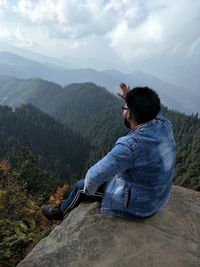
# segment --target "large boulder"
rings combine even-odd
[[[73,210],[61,224],[55,227],[49,235],[38,243],[31,252],[17,267],[113,267],[168,267],[191,267],[200,267],[200,193],[179,187],[174,186],[171,200],[167,207],[160,213],[155,216],[145,220],[133,219],[125,219],[108,215],[103,215],[99,213],[99,203],[83,203]]]

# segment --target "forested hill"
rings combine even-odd
[[[125,133],[126,130],[121,121],[121,107],[123,103],[115,95],[110,93],[104,88],[96,85],[92,83],[74,84],[69,85],[63,88],[57,84],[40,79],[21,80],[9,77],[1,77],[0,82],[0,104],[7,105],[14,107],[18,107],[22,104],[26,104],[30,103],[51,116],[67,124],[73,131],[77,131],[84,136],[89,137],[91,144],[93,144],[92,154],[90,162],[94,162],[102,155],[104,155],[113,144],[117,137]],[[108,133],[106,129],[113,129]]]
[[[0,76],[0,105],[6,105],[14,107],[18,107],[24,104],[32,104],[36,106],[42,107],[44,105],[46,111],[47,108],[52,111],[56,110],[57,105],[59,105],[62,100],[62,95],[63,89],[60,85],[40,79],[26,79],[28,80],[18,79],[14,78],[5,76]]]
[[[177,161],[176,169],[175,184],[177,184],[189,188],[200,191],[200,119],[198,119],[198,114],[188,116],[184,114],[180,113],[176,111],[172,111],[168,109],[163,107],[162,113],[172,122],[177,146],[177,158],[176,163]]]
[[[90,157],[85,169],[98,160],[110,150],[117,138],[126,133],[127,129],[124,127],[121,112],[121,108],[123,101],[107,91],[107,90],[92,83],[76,84],[69,85],[63,88],[55,84],[39,79],[32,79],[33,83],[20,88],[14,97],[11,95],[4,99],[6,104],[14,106],[23,103],[30,103],[34,105],[65,124],[74,131],[89,139],[92,146],[90,150]],[[174,126],[174,131],[177,144],[177,168],[176,172],[175,183],[200,191],[200,152],[200,121],[197,114],[189,116],[163,107],[162,114],[169,118]],[[2,91],[0,86],[0,92]],[[4,96],[5,98],[5,89]]]
[[[0,106],[0,160],[8,158],[14,163],[19,155],[19,152],[23,146],[28,147],[37,157],[37,162],[41,168],[53,172],[57,178],[53,177],[48,182],[47,187],[50,183],[56,185],[62,180],[63,181],[69,182],[70,177],[75,176],[79,177],[82,172],[88,158],[89,157],[90,145],[84,138],[79,135],[74,133],[67,127],[31,105],[24,105],[19,108],[16,108],[14,112],[9,106]],[[43,181],[38,181],[38,187],[40,191],[43,190],[42,185],[45,187],[45,183],[41,183]]]

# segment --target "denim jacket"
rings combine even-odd
[[[129,131],[126,135],[118,139],[112,150],[103,158],[90,168],[86,174],[84,190],[89,195],[95,195],[98,187],[105,183],[107,184],[103,197],[101,211],[103,213],[109,213],[124,217],[138,217],[142,218],[149,217],[160,211],[166,205],[170,198],[173,177],[175,169],[176,147],[171,124],[165,117],[158,115],[156,118],[149,122],[143,124],[134,130]]]

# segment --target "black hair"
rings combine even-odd
[[[159,112],[160,110],[160,99],[158,95],[154,90],[147,87],[136,87],[129,91],[126,96],[126,102],[128,107],[133,114],[135,121],[140,124],[151,120],[155,118]]]

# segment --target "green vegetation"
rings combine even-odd
[[[26,165],[27,157],[20,159],[17,163],[17,168],[11,168],[9,160],[2,160],[0,163],[0,231],[0,266],[15,266],[30,250],[35,244],[49,232],[50,228],[50,224],[41,216],[38,204],[40,198],[38,194],[35,200],[29,192],[30,180],[34,179],[35,175],[31,174],[31,164]],[[29,181],[22,176],[24,172],[29,173]],[[19,167],[24,165],[22,173]],[[38,170],[40,172],[39,167]],[[41,177],[42,179],[42,172]]]
[[[30,105],[25,105],[13,111],[9,106],[0,106],[0,122],[1,120],[0,129],[0,159],[5,158],[5,154],[9,157],[12,163],[16,161],[16,157],[18,152],[22,146],[26,146],[30,148],[33,153],[37,156],[37,162],[41,167],[54,172],[58,176],[62,179],[69,179],[70,176],[79,176],[81,173],[89,154],[90,146],[88,142],[82,137],[71,130],[61,123],[56,121],[51,117]],[[44,190],[43,186],[40,190]]]
[[[167,108],[163,108],[163,114],[172,122],[174,130],[174,135],[176,140],[177,148],[176,173],[174,181],[175,184],[195,190],[200,191],[200,119],[198,119],[198,114],[188,116],[179,112],[175,111],[168,110]]]
[[[47,195],[42,192],[40,187],[41,181],[47,187],[52,178],[53,174],[42,170],[36,165],[34,157],[28,148],[23,147],[18,158],[15,167],[11,166],[10,161],[7,159],[0,161],[0,266],[14,266],[25,257],[25,256],[42,238],[48,234],[54,225],[42,216],[40,208],[46,198],[47,202]],[[66,194],[69,187],[66,183],[63,187],[59,186],[55,194],[50,197],[49,203],[59,205],[62,199],[64,194]]]

